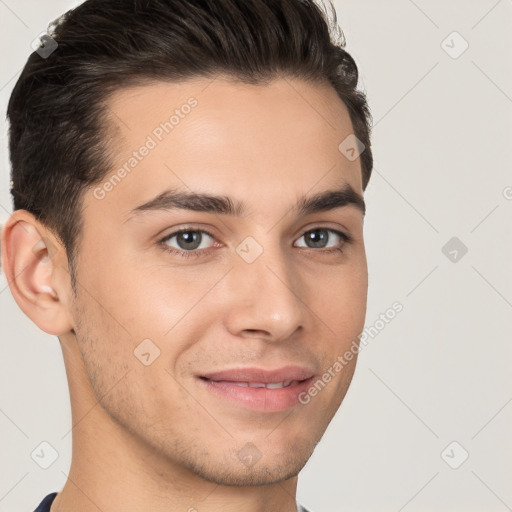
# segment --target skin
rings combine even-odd
[[[337,147],[353,130],[346,108],[331,87],[282,77],[266,85],[245,85],[218,76],[214,81],[200,78],[178,84],[158,83],[120,90],[109,99],[111,146],[117,159],[112,171],[120,168],[153,130],[192,95],[199,103],[128,175],[100,200],[88,189],[84,196],[84,230],[76,265],[77,297],[73,294],[65,251],[57,238],[27,211],[15,211],[2,232],[3,264],[14,298],[25,313],[44,331],[58,336],[63,352],[69,384],[72,412],[73,457],[68,480],[50,511],[205,511],[294,512],[297,475],[308,460],[346,394],[357,362],[354,357],[311,402],[280,412],[257,412],[231,404],[198,386],[197,373],[241,366],[273,368],[294,364],[311,366],[319,376],[343,354],[364,327],[367,291],[367,268],[363,236],[363,214],[352,205],[299,218],[291,209],[299,197],[349,185],[362,196],[361,160],[348,161]],[[127,221],[131,209],[172,187],[227,196],[247,203],[249,216],[239,217],[182,210],[149,212]],[[216,240],[205,236],[201,245],[209,254],[189,259],[163,251],[160,239],[188,225],[211,232]],[[307,247],[306,230],[324,227],[350,233],[354,241],[345,245],[331,232],[327,248],[342,246],[342,253]],[[247,236],[253,236],[264,252],[249,265],[235,250]],[[133,355],[143,339],[151,339],[161,353],[148,367]],[[262,456],[250,467],[240,461],[237,453],[250,441]],[[176,237],[166,245],[181,251]]]

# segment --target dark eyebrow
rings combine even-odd
[[[218,196],[199,193],[168,190],[131,210],[128,215],[127,220],[143,212],[152,211],[181,209],[240,217],[248,216],[248,208],[243,202],[235,201],[226,196]],[[325,191],[309,197],[301,196],[292,209],[298,216],[306,216],[317,212],[321,212],[347,206],[355,206],[364,216],[366,209],[363,197],[354,190],[349,184],[345,184],[342,189]]]
[[[365,202],[362,196],[353,189],[349,184],[345,184],[342,189],[322,192],[310,197],[306,197],[302,196],[294,209],[298,215],[306,216],[313,213],[327,211],[334,209],[351,205],[358,209],[365,216],[366,209]]]

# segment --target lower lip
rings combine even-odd
[[[199,378],[199,382],[211,392],[243,408],[261,412],[279,412],[293,407],[299,403],[299,395],[308,389],[314,377],[291,385],[286,387],[276,389],[243,387],[226,381],[220,382]]]

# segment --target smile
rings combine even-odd
[[[268,370],[256,368],[235,368],[198,376],[197,383],[214,399],[236,407],[266,413],[285,411],[299,404],[298,396],[309,387],[314,378],[314,373],[310,368],[295,366],[289,366],[273,370]]]

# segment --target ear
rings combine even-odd
[[[45,332],[59,336],[73,330],[70,309],[72,297],[71,284],[65,250],[60,241],[29,212],[25,210],[16,210],[2,229],[1,244],[1,267],[6,276],[9,287],[16,302],[26,315]]]

